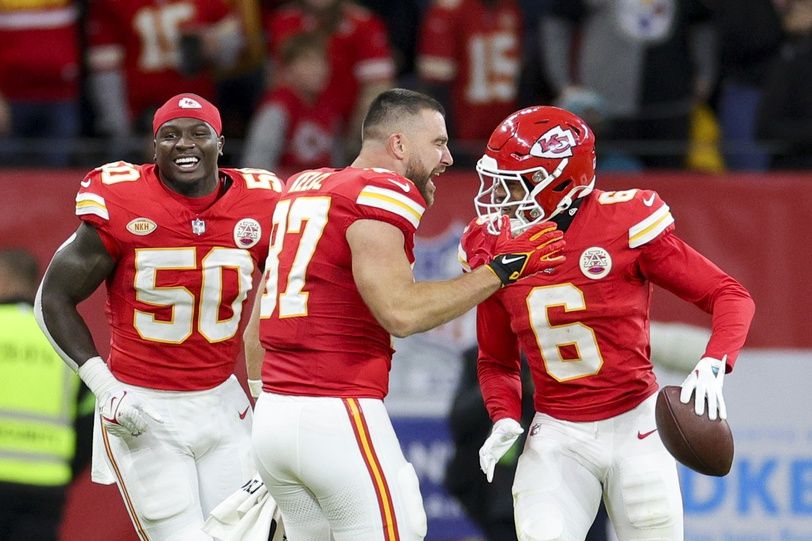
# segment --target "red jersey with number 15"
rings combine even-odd
[[[290,178],[276,208],[266,270],[266,289],[262,298],[260,335],[265,351],[262,374],[265,391],[277,393],[316,396],[384,398],[387,393],[392,354],[391,337],[373,316],[357,289],[352,272],[352,256],[345,232],[356,220],[377,220],[393,225],[403,233],[405,255],[413,263],[414,234],[427,204],[411,181],[393,172],[381,169],[361,169],[349,167],[344,169],[320,169],[305,171]]]
[[[97,230],[116,266],[107,280],[107,314],[111,329],[111,348],[108,366],[117,378],[129,384],[157,389],[180,391],[209,389],[221,383],[233,373],[235,360],[241,349],[241,332],[245,319],[244,305],[253,284],[252,273],[262,266],[267,255],[270,219],[281,189],[281,181],[270,172],[250,169],[219,169],[225,192],[205,210],[195,211],[161,183],[155,166],[116,162],[94,169],[84,179],[76,199],[76,215]]]
[[[513,0],[504,0],[497,2],[486,2],[482,0],[447,0],[433,3],[426,13],[421,26],[419,50],[417,62],[420,77],[434,83],[450,84],[452,91],[451,110],[456,137],[466,140],[489,139],[492,128],[515,110],[521,64],[522,21],[518,4]]]
[[[714,316],[712,334],[704,355],[720,359],[727,355],[728,370],[732,367],[745,339],[752,313],[751,297],[740,284],[673,234],[674,222],[668,206],[651,190],[632,190],[612,192],[594,191],[584,199],[564,237],[566,262],[549,273],[539,273],[502,289],[478,307],[479,381],[492,420],[508,417],[520,419],[519,346],[526,356],[535,383],[535,410],[569,421],[596,421],[629,411],[658,389],[650,360],[649,309],[653,282]],[[462,257],[473,256],[472,264],[482,264],[482,246],[494,237],[478,230],[485,225],[474,222],[462,238]]]
[[[214,82],[209,72],[188,76],[180,73],[181,47],[181,36],[186,29],[204,27],[222,20],[232,12],[226,0],[94,0],[90,5],[88,28],[88,54],[91,67],[96,71],[124,69],[131,114],[136,117],[151,109],[159,107],[169,96],[185,92],[193,92],[209,99],[214,96]]]

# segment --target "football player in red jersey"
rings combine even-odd
[[[263,265],[268,252],[268,225],[282,185],[274,174],[262,170],[217,168],[224,141],[219,112],[211,103],[193,93],[171,97],[156,113],[153,120],[155,163],[141,166],[119,161],[98,167],[85,176],[76,199],[76,214],[82,222],[77,231],[56,252],[41,285],[35,312],[41,327],[65,362],[74,369],[95,395],[99,409],[94,440],[93,481],[117,484],[140,539],[209,540],[199,529],[210,510],[255,473],[249,438],[252,415],[249,400],[233,374],[253,273]],[[102,284],[106,282],[108,319],[111,329],[111,353],[106,363],[101,359],[86,325],[75,307]]]
[[[742,286],[674,234],[674,220],[667,205],[654,191],[633,189],[611,193],[595,189],[594,134],[580,118],[562,109],[542,106],[523,109],[507,117],[492,133],[485,153],[476,166],[482,183],[475,200],[479,216],[463,233],[460,254],[469,269],[475,269],[493,253],[494,232],[505,226],[505,215],[516,232],[543,220],[552,220],[564,231],[566,263],[502,290],[477,307],[478,379],[494,427],[480,450],[480,466],[491,481],[494,465],[523,431],[518,421],[521,414],[519,349],[527,355],[535,386],[535,413],[517,469],[513,489],[518,539],[584,539],[603,498],[619,539],[683,539],[682,507],[676,464],[659,439],[653,417],[657,385],[649,357],[649,307],[652,284],[657,284],[712,315],[712,333],[703,356],[683,385],[683,402],[688,402],[695,390],[695,412],[703,414],[706,398],[711,418],[726,416],[722,393],[722,376],[731,370],[744,343],[754,311],[753,300]]]
[[[288,538],[306,540],[388,540],[419,540],[426,534],[426,520],[415,472],[403,455],[382,400],[387,394],[392,351],[391,335],[404,336],[423,331],[459,316],[508,283],[561,263],[559,233],[545,221],[518,237],[501,236],[493,249],[498,256],[482,263],[483,268],[452,280],[440,282],[415,282],[412,272],[414,233],[426,208],[434,201],[434,178],[452,164],[442,106],[432,98],[411,90],[393,89],[382,93],[372,103],[364,120],[362,150],[351,166],[343,169],[312,169],[290,177],[274,213],[264,292],[260,290],[246,334],[246,361],[255,388],[261,367],[262,390],[257,403],[253,442],[260,474],[281,511]]]

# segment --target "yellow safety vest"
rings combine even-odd
[[[68,484],[71,479],[71,463],[75,450],[75,420],[79,379],[55,352],[37,325],[30,306],[23,304],[2,304],[0,308],[0,482],[5,482],[41,486],[56,486]]]

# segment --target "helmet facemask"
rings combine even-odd
[[[538,223],[552,218],[571,206],[573,201],[588,194],[594,186],[594,178],[589,186],[573,186],[570,180],[559,181],[560,174],[566,169],[568,158],[562,159],[556,169],[550,172],[541,167],[520,171],[511,171],[499,170],[495,160],[485,154],[478,162],[476,167],[480,182],[479,191],[474,201],[478,216],[486,221],[488,231],[493,234],[498,234],[501,214],[511,216],[511,229],[514,234],[518,234]],[[561,191],[566,190],[564,196],[554,203],[554,208],[548,213],[539,203],[540,195],[547,189],[548,193],[555,194],[558,190],[548,188],[555,183],[562,184]],[[514,195],[511,190],[511,185],[521,187],[520,196]]]

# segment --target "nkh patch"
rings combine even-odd
[[[149,218],[141,217],[132,220],[126,225],[126,229],[131,233],[135,235],[142,236],[148,235],[157,229],[157,224]]]

